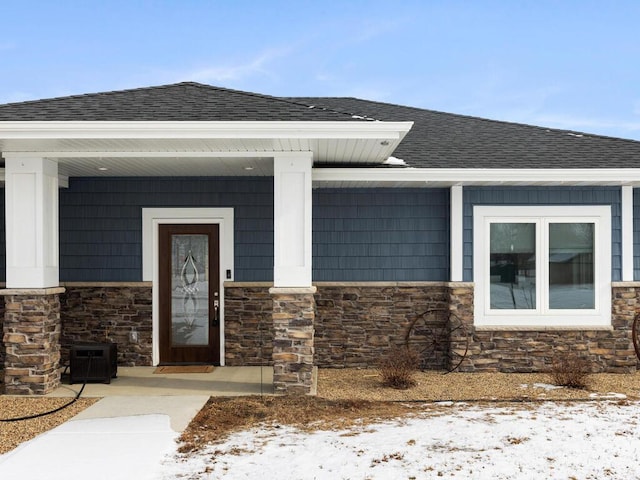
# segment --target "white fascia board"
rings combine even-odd
[[[299,154],[299,152],[252,151],[251,152],[241,151],[137,151],[108,151],[46,151],[38,152],[38,155],[47,158],[98,158],[102,157],[109,158],[214,158],[218,157],[227,158],[240,158],[244,159],[248,157],[259,158],[271,158],[275,155],[285,155],[291,153]],[[18,158],[35,156],[33,152],[8,152],[9,156]]]
[[[317,183],[322,182],[346,182],[399,183],[465,185],[529,184],[536,183],[551,185],[572,185],[576,184],[605,185],[640,185],[640,168],[623,169],[609,168],[573,169],[438,169],[406,168],[319,168],[313,170],[313,181]]]
[[[249,138],[267,138],[362,139],[401,140],[412,127],[413,122],[338,122],[236,121],[222,122],[212,121],[62,121],[38,122],[25,121],[21,122],[0,122],[0,139],[48,139],[81,138],[104,139],[112,138],[133,139],[141,138],[150,139],[158,138],[169,139],[212,138],[244,139]]]

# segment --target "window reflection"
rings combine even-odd
[[[551,223],[549,227],[549,309],[590,309],[595,308],[594,265],[594,223]]]
[[[536,309],[536,276],[535,223],[491,223],[490,228],[490,308],[495,309]]]

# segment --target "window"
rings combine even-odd
[[[474,208],[474,280],[476,285],[475,314],[475,325],[516,326],[610,326],[611,226],[610,206],[502,207],[478,206]]]

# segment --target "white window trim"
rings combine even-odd
[[[224,281],[233,281],[234,273],[234,208],[142,208],[143,281],[152,281],[152,358],[153,365],[158,365],[159,361],[159,294],[158,233],[160,224],[217,224],[219,227],[220,293],[220,365],[224,366],[225,355],[224,308]],[[229,271],[230,277],[226,278]]]
[[[611,325],[611,206],[474,206],[473,213],[474,262],[473,260],[475,289],[474,325],[485,327],[602,327]],[[545,311],[543,303],[546,293],[537,289],[537,309],[529,311],[521,310],[491,310],[489,306],[489,257],[488,253],[489,239],[489,224],[496,221],[505,222],[523,222],[536,223],[545,229],[549,222],[586,222],[595,224],[594,249],[595,308],[587,310],[555,310]],[[548,266],[540,264],[545,255],[537,255],[537,275],[545,275]]]

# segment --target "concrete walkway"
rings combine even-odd
[[[171,456],[176,450],[176,439],[211,396],[238,396],[272,393],[272,369],[268,367],[216,367],[213,373],[157,375],[152,367],[118,368],[118,377],[109,384],[87,384],[82,397],[104,397],[69,421],[0,457],[0,479],[7,480],[90,478],[94,480],[107,479],[162,479],[163,464],[172,461]],[[82,385],[64,385],[50,396],[74,396]]]

